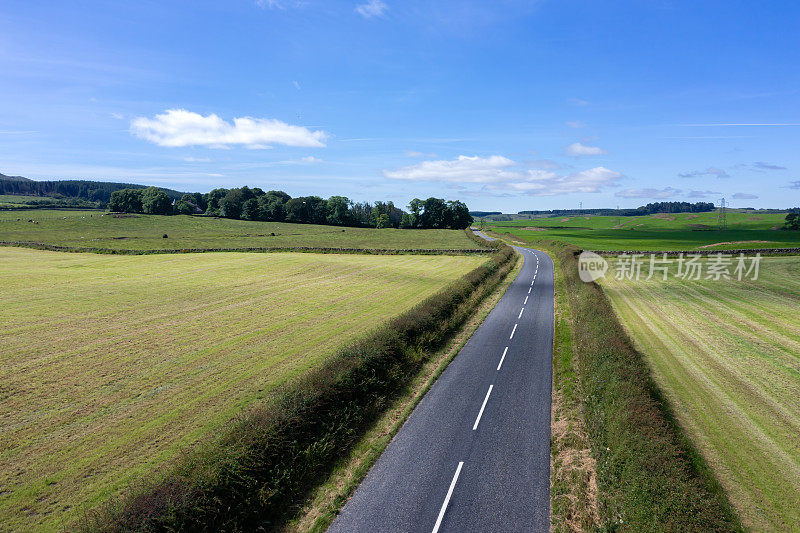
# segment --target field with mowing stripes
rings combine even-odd
[[[143,215],[127,215],[122,218],[100,212],[81,212],[62,210],[29,210],[25,211],[0,211],[0,241],[25,241],[53,245],[121,250],[227,248],[327,247],[357,249],[473,249],[481,247],[466,236],[463,231],[438,229],[416,230],[383,229],[342,227],[322,225],[251,221],[206,217]]]
[[[671,277],[666,281],[619,281],[610,276],[602,283],[624,325],[653,368],[655,378],[668,397],[676,414],[724,487],[746,526],[756,530],[791,530],[800,524],[800,318],[800,257],[763,258],[758,281],[685,281]]]
[[[199,441],[279,384],[309,368],[340,347],[409,308],[483,262],[486,257],[403,255],[399,256],[235,253],[121,256],[58,253],[16,248],[0,248],[0,284],[3,288],[0,339],[3,356],[0,381],[0,530],[55,530],[81,513],[81,506],[94,504],[156,471],[188,446]]]
[[[659,214],[635,217],[590,216],[554,217],[491,223],[490,228],[501,233],[509,233],[516,237],[529,240],[546,239],[570,243],[587,250],[714,250],[800,247],[800,233],[796,231],[783,231],[774,228],[783,226],[785,214],[755,213],[743,211],[733,211],[727,214],[728,230],[717,231],[718,217],[717,212],[693,213]]]

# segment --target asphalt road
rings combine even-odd
[[[420,402],[330,528],[328,532],[512,532],[549,530],[550,421],[553,323],[553,265],[546,253],[519,247],[525,261],[518,276],[490,314]]]

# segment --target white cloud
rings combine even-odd
[[[733,194],[733,199],[758,199],[759,197],[758,195],[747,193],[737,193]]]
[[[312,156],[306,156],[301,158],[302,163],[318,163],[323,162],[323,159]]]
[[[384,176],[396,180],[441,182],[459,185],[480,184],[485,193],[519,193],[536,196],[548,196],[580,192],[587,193],[597,193],[606,188],[616,186],[623,177],[621,173],[602,167],[598,167],[566,175],[556,173],[549,169],[535,169],[521,170],[515,161],[499,155],[484,157],[463,155],[453,160],[426,161],[392,171],[383,170]]]
[[[231,145],[240,145],[253,149],[262,149],[269,148],[274,144],[301,147],[323,147],[326,133],[322,131],[311,131],[305,127],[293,125],[274,119],[243,117],[233,119],[233,123],[226,122],[215,114],[205,116],[182,109],[171,109],[152,118],[139,117],[132,120],[130,130],[133,135],[165,147],[180,147],[202,145],[217,148],[225,148]]]
[[[429,181],[459,183],[487,183],[495,181],[506,181],[513,178],[517,173],[505,170],[514,165],[514,161],[499,155],[493,155],[485,158],[477,156],[462,156],[454,160],[447,160],[425,161],[393,171],[384,170],[383,174],[386,178],[410,181]]]
[[[564,148],[565,154],[573,156],[591,156],[604,155],[608,153],[600,147],[584,145],[578,142],[571,144]]]
[[[714,167],[710,167],[702,171],[692,171],[683,173],[679,173],[678,176],[684,178],[689,178],[705,176],[714,176],[718,178],[728,178],[731,176],[727,172],[722,169]]]
[[[663,189],[648,188],[638,189],[627,189],[619,191],[614,195],[623,198],[642,198],[663,199],[672,198],[682,193],[681,189],[676,189],[671,187],[667,187]]]
[[[426,153],[412,150],[408,150],[404,152],[406,157],[416,158],[420,158],[431,157],[429,158],[437,157],[437,154],[433,153]]]
[[[383,16],[388,9],[388,6],[381,0],[368,0],[366,3],[358,5],[355,9],[355,11],[365,18],[371,18],[377,16]]]
[[[295,80],[292,82],[294,86],[297,90],[301,90],[301,87],[298,81]]]
[[[587,125],[581,121],[566,121],[565,123],[568,127],[576,129],[584,128]]]
[[[588,101],[576,98],[569,98],[568,101],[571,104],[577,106],[585,106],[590,105]]]
[[[209,158],[199,158],[193,157],[189,156],[191,157],[185,157],[184,160],[186,162],[209,162],[212,160]]]
[[[115,112],[111,112],[113,113],[110,113],[111,118],[118,120],[122,120],[124,118],[122,114]]]
[[[755,170],[785,170],[788,168],[783,166],[768,163],[761,161],[759,161],[752,164],[752,168]]]

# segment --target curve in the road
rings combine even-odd
[[[545,253],[525,248],[516,248],[525,259],[520,272],[491,313],[423,398],[331,526],[330,532],[394,532],[549,531],[549,504],[550,424],[553,326],[553,263]]]

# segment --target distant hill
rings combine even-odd
[[[0,173],[0,182],[5,181],[29,182],[33,180],[20,176],[8,176]]]
[[[85,180],[36,181],[18,176],[7,176],[0,173],[0,195],[13,195],[36,196],[54,198],[71,198],[103,203],[108,202],[112,193],[118,190],[129,188],[138,189],[147,187],[147,185],[124,183],[104,182]],[[184,193],[179,191],[161,188],[171,199],[178,200]]]

